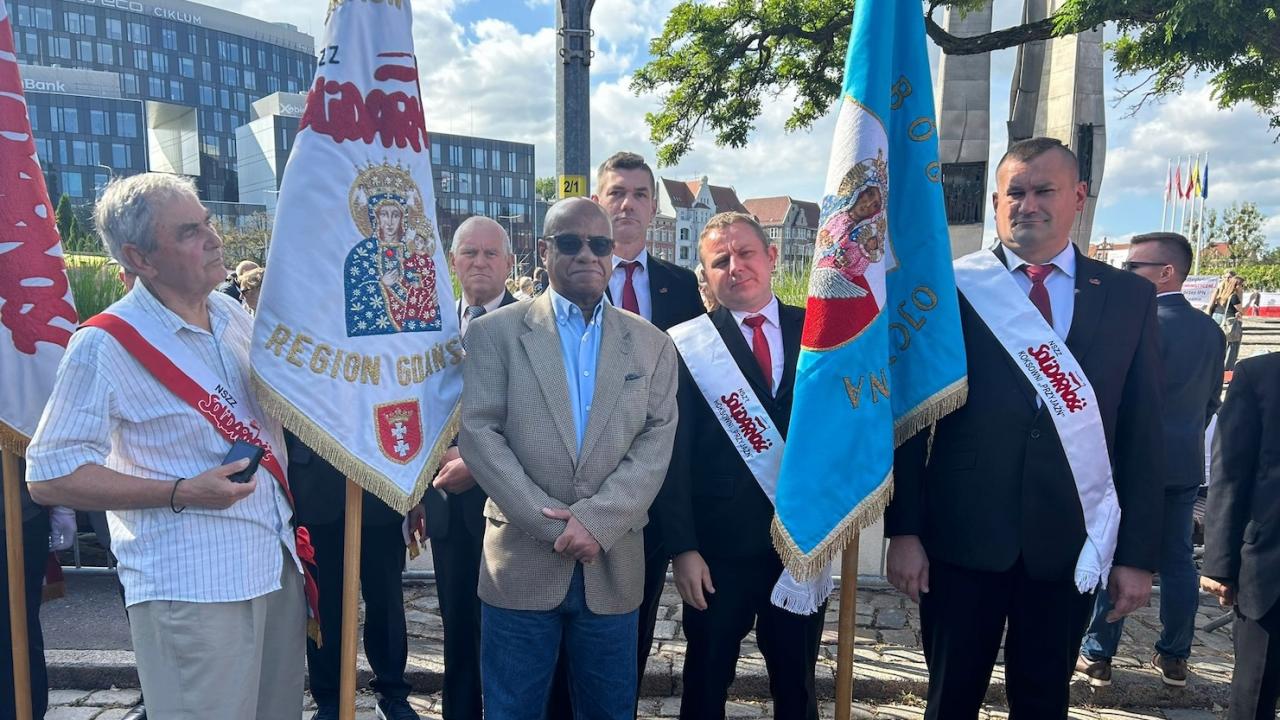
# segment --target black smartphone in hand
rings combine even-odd
[[[246,468],[227,477],[230,481],[240,483],[247,483],[256,471],[265,452],[263,448],[242,440],[236,440],[223,461],[223,466],[247,458],[250,462]]]

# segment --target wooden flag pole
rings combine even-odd
[[[356,669],[356,633],[358,621],[358,599],[360,571],[363,494],[362,487],[348,478],[346,497],[341,623],[341,659],[339,707],[340,720],[355,720]]]
[[[851,720],[853,696],[853,665],[856,628],[857,576],[859,548],[859,533],[855,533],[842,553],[841,572],[840,603],[838,617],[838,636],[836,682],[836,703],[835,708],[837,720]]]
[[[15,710],[17,720],[31,720],[32,714],[31,698],[24,558],[19,484],[19,468],[17,455],[9,450],[3,450],[2,475],[9,597],[9,610]]]

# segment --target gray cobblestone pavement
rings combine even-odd
[[[51,693],[51,707],[44,720],[116,720],[137,702],[137,690],[58,690]],[[1116,710],[1089,708],[1074,708],[1070,716],[1072,720],[1216,720],[1222,716],[1221,711],[1172,709]],[[868,704],[859,702],[854,704],[852,717],[859,720],[878,718],[902,720],[919,720],[923,718],[923,705],[913,698],[904,698],[901,702],[889,704]],[[670,697],[642,699],[639,720],[655,720],[676,717],[679,709],[679,698]],[[771,718],[771,705],[767,701],[731,700],[726,707],[726,717],[734,719]],[[411,696],[410,703],[425,720],[439,720],[440,693]],[[357,720],[374,720],[373,695],[362,693],[357,698]],[[1001,707],[987,707],[980,716],[980,720],[993,720],[1007,718],[1009,714]],[[826,702],[820,706],[820,717],[826,719],[835,717],[834,703]],[[301,717],[308,720],[314,709],[309,704]]]

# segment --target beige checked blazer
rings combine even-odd
[[[479,598],[492,606],[520,610],[552,610],[564,600],[576,562],[553,551],[552,545],[567,523],[544,517],[542,508],[569,508],[605,551],[584,569],[586,602],[592,613],[618,614],[637,609],[642,599],[644,558],[643,533],[649,506],[660,489],[670,459],[677,422],[677,364],[674,346],[666,334],[637,316],[605,304],[594,395],[580,455],[550,292],[530,302],[511,304],[476,320],[467,332],[459,450],[470,471],[489,497],[485,507],[486,527],[479,582]]]

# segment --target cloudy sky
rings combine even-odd
[[[550,0],[421,0],[414,5],[414,30],[430,129],[530,142],[536,146],[538,176],[555,174],[555,10]],[[1209,151],[1212,175],[1208,208],[1223,208],[1234,202],[1255,201],[1270,218],[1266,230],[1270,244],[1280,244],[1280,152],[1264,118],[1251,107],[1218,111],[1203,80],[1190,80],[1182,96],[1147,106],[1130,118],[1126,102],[1116,103],[1117,85],[1109,61],[1105,72],[1108,101],[1106,171],[1093,236],[1114,238],[1159,228],[1166,161],[1181,154]],[[674,0],[596,0],[593,16],[596,56],[592,66],[592,158],[601,159],[617,149],[631,149],[653,157],[643,113],[658,107],[656,96],[637,97],[629,91],[630,75],[648,59],[648,39],[658,34]],[[742,198],[786,194],[805,199],[820,200],[833,124],[831,116],[806,131],[786,134],[782,126],[791,108],[785,96],[767,107],[747,148],[736,150],[718,148],[705,136],[677,167],[661,169],[663,176],[685,179],[708,175],[713,183],[733,185]],[[267,20],[288,22],[321,39],[324,2],[279,3],[275,0],[222,0],[221,7]],[[993,163],[1004,149],[1009,87],[1016,51],[1006,50],[993,54],[991,103]],[[995,0],[995,27],[1017,23],[1022,4],[1017,0]]]

